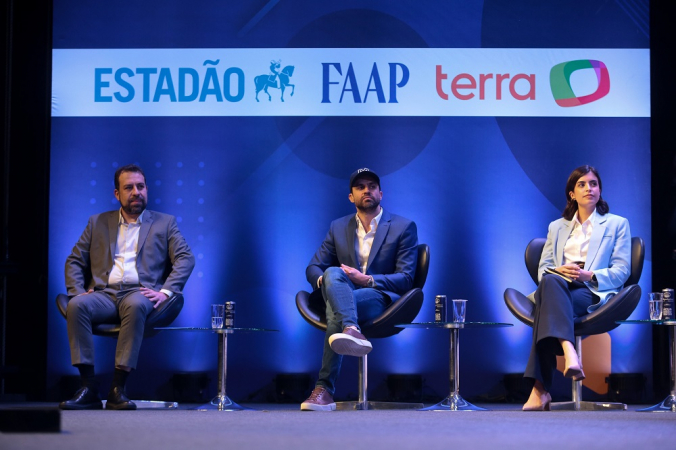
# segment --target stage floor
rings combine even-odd
[[[628,411],[606,412],[522,412],[517,404],[479,404],[491,410],[479,412],[368,411],[301,412],[296,404],[246,404],[259,410],[230,412],[188,410],[192,405],[183,405],[174,410],[102,411],[61,411],[61,433],[0,433],[1,450],[55,450],[186,449],[205,448],[298,450],[364,448],[370,450],[456,448],[487,449],[593,449],[597,448],[632,449],[668,448],[676,435],[676,413],[644,413],[635,410],[648,405],[630,405]],[[55,407],[56,404],[24,403],[8,405],[0,403],[0,408],[14,407],[29,408]]]

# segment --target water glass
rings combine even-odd
[[[225,305],[221,304],[211,304],[212,316],[212,329],[222,329],[223,327],[224,321]]]
[[[453,307],[453,322],[465,322],[466,306],[467,300],[461,299],[452,299]]]
[[[649,293],[649,308],[650,320],[662,320],[662,312],[663,302],[662,293]]]

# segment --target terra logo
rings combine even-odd
[[[290,87],[292,90],[289,96],[293,96],[295,89],[295,85],[290,83],[290,79],[293,75],[294,70],[294,66],[289,65],[280,70],[281,66],[281,59],[278,61],[272,60],[270,63],[270,73],[259,75],[254,78],[256,95],[256,101],[259,103],[258,94],[262,89],[268,96],[271,102],[271,96],[268,90],[270,88],[281,89],[281,101],[284,102],[283,96],[286,87]]]
[[[603,62],[596,60],[576,60],[558,64],[553,67],[550,72],[550,84],[553,96],[557,104],[562,107],[571,107],[578,106],[590,103],[600,99],[607,95],[610,89],[610,81],[608,69]],[[598,83],[596,91],[588,95],[576,96],[571,86],[570,79],[572,73],[584,69],[594,69]]]

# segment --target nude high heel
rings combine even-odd
[[[524,405],[522,409],[524,411],[550,411],[550,407],[552,399],[551,400],[551,395],[547,392],[545,395],[546,401],[540,405],[536,406],[530,406]]]
[[[572,342],[567,340],[559,339],[562,346],[566,365],[563,373],[564,377],[573,379],[573,381],[580,381],[586,378],[583,369],[581,360]],[[570,360],[574,360],[574,363],[570,364]]]
[[[571,378],[575,381],[580,381],[585,379],[585,375],[582,366],[579,362],[578,364],[569,366],[565,368],[563,375],[567,378]]]

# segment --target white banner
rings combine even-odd
[[[427,49],[415,48],[337,49],[54,49],[53,54],[52,117],[97,116],[471,116],[650,117],[650,74],[649,49]]]

